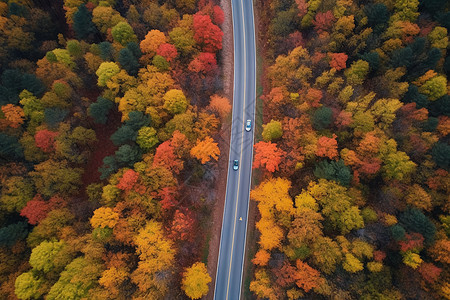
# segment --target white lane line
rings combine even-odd
[[[246,78],[247,74],[246,63],[247,60],[246,55],[246,43],[245,28],[244,13],[243,4],[243,0],[241,0],[241,9],[243,25],[243,39],[244,61],[243,92],[243,99],[242,120],[241,118],[242,128],[241,146],[240,153],[240,161],[242,166],[243,145],[244,139],[244,123],[243,121],[245,116],[246,98]],[[239,170],[238,181],[238,185],[236,197],[235,212],[235,216],[233,226],[233,230],[231,250],[231,254],[229,268],[227,283],[226,299],[228,299],[229,292],[231,271],[234,251],[234,244],[236,228],[237,217],[237,213],[239,200],[240,180],[242,167],[240,167]]]
[[[216,270],[215,284],[214,288],[215,292],[214,293],[214,299],[216,299],[216,293],[217,282],[221,253],[221,245],[223,238],[224,230],[225,214],[227,205],[228,189],[229,185],[228,184],[230,178],[227,178],[227,183],[225,199],[222,222],[221,233],[219,244],[219,249],[217,265]],[[235,26],[234,17],[234,6],[232,5],[232,13],[233,35],[234,62],[233,69],[234,69],[233,80],[233,112],[236,110],[235,104],[236,78],[235,66],[236,64],[236,44],[234,41],[234,32]],[[233,119],[232,117],[231,132],[230,140],[229,155],[227,173],[227,177],[230,173],[230,169],[232,150],[231,143],[233,140]]]

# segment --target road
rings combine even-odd
[[[256,91],[256,61],[253,4],[252,0],[232,0],[232,10],[234,46],[234,87],[232,121],[226,195],[222,227],[214,295],[215,300],[236,300],[240,298],[245,250],[248,212],[252,165]],[[248,119],[252,120],[252,128],[250,132],[245,131],[245,123]],[[239,167],[237,171],[233,170],[232,163],[234,159],[239,159]]]

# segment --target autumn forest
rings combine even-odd
[[[212,242],[220,233],[221,223],[212,216],[222,214],[227,172],[232,105],[231,78],[224,73],[225,65],[232,62],[232,40],[224,40],[226,24],[231,22],[231,11],[223,0],[0,0],[0,299],[213,299],[218,244]],[[260,0],[254,1],[257,41],[258,80],[257,119],[254,123],[253,176],[243,290],[244,299],[450,299],[450,107],[449,58],[450,2],[443,0]]]

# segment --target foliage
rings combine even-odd
[[[182,289],[185,291],[186,295],[192,299],[199,299],[203,296],[207,294],[209,289],[207,284],[210,283],[212,279],[207,272],[206,266],[202,262],[197,262],[190,267],[186,269],[185,273],[183,274],[182,285]]]
[[[220,151],[217,143],[214,143],[214,141],[211,137],[207,137],[203,140],[198,140],[196,144],[190,151],[191,156],[192,156],[197,159],[203,164],[208,163],[211,159],[216,160],[217,160],[220,154]]]

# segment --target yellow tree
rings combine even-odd
[[[203,141],[197,140],[197,145],[192,148],[190,152],[191,156],[201,161],[202,165],[208,162],[212,159],[217,160],[219,155],[220,155],[220,150],[217,143],[214,143],[214,140],[210,137],[206,137]]]
[[[284,212],[289,214],[293,213],[293,202],[288,192],[291,186],[291,182],[289,180],[281,178],[274,178],[261,183],[258,187],[251,191],[251,199],[258,202],[258,207],[260,211],[262,218],[271,216],[271,213],[275,207],[277,211]]]
[[[205,264],[200,262],[195,262],[191,267],[187,268],[183,274],[182,284],[182,288],[188,297],[192,299],[198,299],[207,294],[209,289],[208,285],[212,280],[210,276],[207,271]]]
[[[155,55],[156,51],[160,45],[167,42],[167,38],[164,33],[158,30],[150,30],[140,44],[141,51],[145,54],[150,54],[151,56]]]
[[[119,219],[119,214],[113,211],[113,209],[109,207],[100,207],[94,211],[94,214],[91,219],[90,222],[93,228],[105,228],[107,227],[112,229],[117,223]]]

